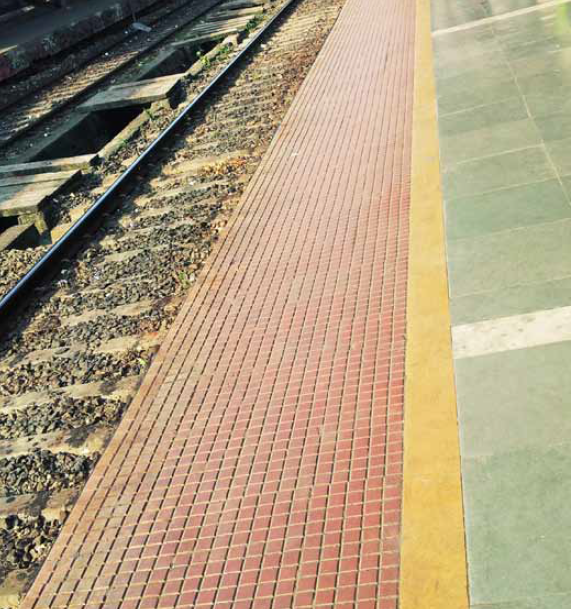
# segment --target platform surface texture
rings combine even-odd
[[[564,609],[571,607],[571,544],[566,533],[571,522],[571,420],[569,416],[571,324],[571,0],[493,0],[482,4],[464,0],[348,0],[200,277],[193,286],[116,433],[96,467],[22,606],[26,609],[150,609],[162,607],[240,609]],[[8,169],[6,188],[36,184]]]

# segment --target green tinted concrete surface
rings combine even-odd
[[[519,91],[515,81],[511,76],[503,79],[498,78],[487,80],[479,79],[474,84],[467,80],[463,82],[455,82],[442,89],[437,89],[443,92],[438,94],[438,105],[441,112],[443,114],[464,110],[483,105],[495,103],[516,96]]]
[[[546,142],[550,142],[556,140],[561,140],[571,136],[571,115],[561,114],[556,114],[556,115],[541,117],[534,117],[534,121],[538,128],[542,138]]]
[[[485,193],[500,189],[543,181],[557,176],[543,146],[536,146],[530,148],[508,152],[453,165],[447,171],[445,164],[442,179],[443,192],[446,199]]]
[[[459,0],[455,2],[449,1],[437,2],[433,3],[434,8],[432,22],[433,30],[437,30],[449,28],[496,15],[500,15],[514,11],[523,9],[536,4],[536,0],[500,0],[478,3],[467,0]]]
[[[465,458],[482,458],[517,450],[542,449],[548,446],[571,442],[571,407],[569,397],[571,393],[571,341],[544,346],[510,351],[456,361],[457,387],[462,396],[459,406],[462,453]],[[482,395],[488,396],[486,400],[482,400]]]
[[[454,57],[450,59],[443,59],[448,56],[448,52],[440,53],[443,57],[442,61],[444,68],[441,74],[437,79],[440,82],[463,74],[467,69],[478,70],[489,68],[495,68],[498,64],[503,62],[498,62],[498,53],[501,53],[501,48],[495,46],[492,44],[485,46],[491,50],[482,51],[481,46],[474,47],[462,46],[462,55],[463,61],[460,61],[458,57]]]
[[[530,115],[535,118],[544,118],[564,114],[571,112],[571,96],[554,92],[551,93],[538,91],[524,96],[523,100],[527,106]]]
[[[475,609],[559,609],[571,607],[571,594],[558,594],[542,597],[537,597],[519,600],[514,602],[486,604],[472,605]]]
[[[516,60],[511,62],[511,67],[517,78],[524,78],[551,72],[556,72],[565,73],[571,64],[571,48],[564,48],[560,49],[551,49],[550,52],[538,52],[532,57],[521,60]],[[530,33],[530,39],[535,38],[534,33]]]
[[[451,312],[453,324],[458,325],[471,323],[503,317],[530,313],[540,310],[547,310],[569,305],[571,290],[571,276],[564,279],[514,287],[461,297],[454,298],[451,302]]]
[[[510,122],[499,122],[488,127],[466,132],[461,132],[456,135],[442,136],[440,142],[440,150],[442,162],[447,166],[460,162],[490,156],[510,150],[528,148],[541,143],[540,133],[534,121],[528,117],[522,120]]]
[[[445,209],[452,321],[456,325],[571,306],[571,3],[545,6],[521,15],[507,15],[512,11],[539,6],[537,0],[490,0],[486,2],[433,0],[434,44],[440,138],[442,182]],[[473,609],[570,609],[571,605],[571,415],[571,341],[455,360],[461,447],[470,598]]]
[[[553,447],[522,449],[510,453],[477,459],[471,458],[464,459],[463,468],[466,532],[470,585],[470,597],[473,605],[511,601],[552,594],[571,593],[570,557],[571,553],[571,536],[566,534],[571,517],[571,442]]]
[[[496,232],[481,237],[453,240],[448,245],[451,298],[484,292],[489,292],[527,284],[534,284],[571,277],[571,220],[560,221],[508,231]]]
[[[446,209],[448,239],[475,237],[506,230],[547,223],[571,217],[571,206],[568,201],[567,195],[559,180],[554,179],[545,181],[493,191],[485,194],[453,199],[447,202]]]
[[[564,95],[571,91],[571,74],[567,72],[555,71],[551,71],[524,78],[518,77],[517,81],[521,90],[524,95],[531,95],[537,92],[545,91],[549,91],[554,94],[559,95]]]
[[[473,132],[480,129],[493,128],[503,123],[511,125],[513,121],[519,121],[528,119],[528,113],[526,105],[521,97],[514,97],[497,103],[479,107],[442,116],[439,121],[439,130],[441,138],[460,135],[467,132]]]
[[[571,138],[570,138],[549,142],[546,146],[546,150],[558,175],[563,177],[566,176],[571,175]]]

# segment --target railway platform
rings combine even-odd
[[[95,469],[21,607],[25,609],[68,608],[144,609],[173,607],[235,609],[325,608],[346,609],[561,609],[571,606],[568,527],[570,490],[568,393],[571,203],[571,123],[569,119],[571,24],[568,1],[491,1],[485,5],[445,0],[348,0],[197,283],[193,287],[117,431]]]

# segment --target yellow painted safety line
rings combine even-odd
[[[444,227],[440,176],[435,89],[430,28],[430,0],[417,0],[410,229],[405,397],[404,450],[404,481],[400,589],[399,609],[465,609],[469,605],[468,594],[457,412],[453,372]]]

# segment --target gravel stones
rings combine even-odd
[[[40,259],[49,248],[49,246],[41,246],[33,249],[23,250],[5,250],[0,252],[0,269],[2,269],[0,276],[0,295],[4,294],[15,285],[20,278]]]
[[[125,401],[115,398],[107,398],[99,396],[92,396],[80,399],[65,395],[56,395],[49,402],[42,404],[35,404],[0,415],[0,439],[20,438],[65,429],[74,429],[101,423],[111,424],[119,419],[126,406]]]
[[[126,377],[140,375],[152,357],[153,350],[134,350],[121,353],[105,353],[86,351],[79,351],[74,354],[37,362],[28,362],[0,371],[0,395],[18,395],[36,390],[41,387],[51,389],[103,380],[111,382]]]
[[[87,477],[99,455],[87,456],[77,455],[65,452],[55,453],[46,450],[36,449],[28,454],[0,459],[0,494],[7,495],[18,495],[26,493],[34,493],[45,490],[58,491],[82,483]]]
[[[58,520],[48,520],[41,515],[37,516],[25,515],[11,515],[0,522],[0,546],[2,550],[0,554],[0,575],[14,569],[24,569],[46,557],[61,528],[62,523]]]
[[[174,290],[171,278],[167,276],[165,277],[148,278],[135,281],[124,282],[108,287],[107,289],[81,292],[76,292],[68,296],[54,299],[47,305],[46,312],[53,316],[65,316],[78,315],[92,310],[113,308],[150,299],[150,298],[163,299],[173,294]]]
[[[78,289],[91,287],[100,289],[129,280],[135,276],[149,279],[165,277],[166,273],[175,277],[189,265],[189,260],[204,260],[209,254],[211,247],[209,243],[205,243],[198,252],[182,245],[174,244],[159,251],[146,251],[140,252],[125,260],[111,263],[102,262],[97,268],[92,268],[90,273],[86,272],[76,277],[74,284]]]
[[[128,336],[139,336],[147,333],[158,332],[170,316],[156,309],[138,316],[103,315],[95,319],[79,323],[62,329],[61,333],[38,333],[35,337],[33,344],[36,349],[48,349],[78,343],[87,343],[93,348],[104,344],[111,339]]]

